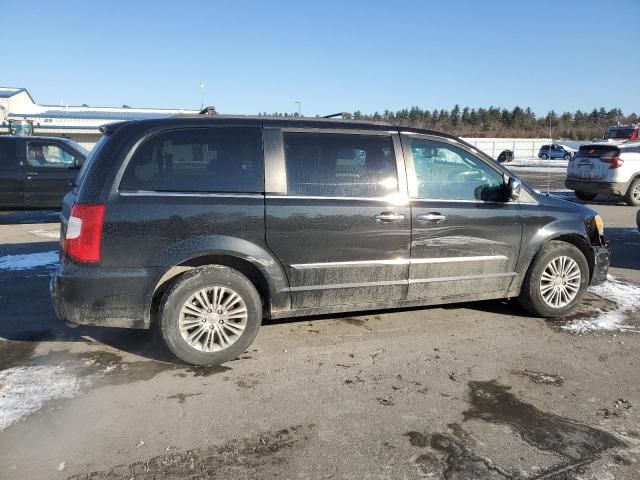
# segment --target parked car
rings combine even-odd
[[[640,140],[617,145],[605,143],[585,145],[581,147],[575,157],[569,162],[565,184],[568,189],[574,190],[577,197],[583,200],[591,200],[598,194],[610,194],[622,196],[628,205],[640,205]]]
[[[169,349],[185,362],[204,365],[218,364],[238,356],[253,342],[263,319],[515,297],[531,313],[550,318],[564,315],[578,304],[588,286],[605,281],[609,262],[609,250],[601,218],[590,208],[536,192],[497,162],[463,140],[443,133],[374,123],[335,120],[191,115],[111,124],[82,167],[76,187],[65,198],[62,212],[60,265],[49,286],[58,318],[76,324],[134,328],[158,326]]]
[[[26,136],[0,136],[0,208],[60,208],[65,194],[71,190],[73,182],[88,152],[80,145],[68,139],[48,137]]]
[[[640,137],[640,125],[629,124],[631,125],[624,125],[611,127],[608,129],[604,139],[610,142],[614,142],[618,143],[625,142],[631,140],[638,140]]]
[[[513,160],[514,156],[513,151],[506,149],[508,150],[504,150],[498,155],[497,160],[500,163],[509,163]]]
[[[567,147],[557,144],[550,145],[543,145],[540,149],[538,154],[538,158],[545,159],[563,159],[568,160],[573,156],[573,151]]]

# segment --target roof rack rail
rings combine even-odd
[[[199,114],[206,115],[217,115],[217,112],[214,106],[210,106],[203,108],[199,113]]]
[[[331,118],[340,117],[345,120],[346,114],[345,112],[340,112],[338,113],[332,114],[323,116],[322,118],[327,118],[327,119]]]

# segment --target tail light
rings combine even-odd
[[[624,163],[624,161],[617,156],[613,157],[601,157],[600,160],[602,161],[610,164],[610,169],[613,169],[621,167]]]
[[[100,204],[96,205],[88,204],[76,204],[72,207],[67,226],[64,244],[64,251],[71,257],[81,262],[99,262],[101,258],[101,245],[102,233],[105,210],[105,205]]]

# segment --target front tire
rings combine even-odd
[[[543,246],[534,259],[524,280],[518,301],[528,311],[537,316],[548,318],[560,317],[565,315],[573,309],[581,300],[589,284],[590,273],[587,261],[583,253],[575,246],[565,242],[557,241],[552,241]]]
[[[544,161],[545,160],[549,158],[547,154],[542,154],[541,157]]]
[[[579,199],[585,201],[589,201],[594,199],[597,195],[598,194],[589,193],[581,191],[575,191],[575,196]]]
[[[240,356],[253,342],[261,325],[262,317],[262,304],[259,294],[251,282],[241,273],[224,266],[210,266],[195,269],[180,276],[165,295],[160,308],[160,324],[162,336],[169,349],[180,359],[193,365],[219,365]]]
[[[640,205],[640,178],[636,178],[631,182],[629,187],[625,195],[625,202],[630,206],[636,206]]]

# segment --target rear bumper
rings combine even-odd
[[[50,282],[50,293],[56,315],[60,320],[74,324],[129,328],[150,328],[150,305],[156,272],[145,269],[110,269],[68,265],[62,267],[52,275]]]
[[[610,263],[610,253],[611,253],[609,241],[605,237],[601,237],[602,241],[602,245],[596,245],[592,246],[594,257],[594,265],[590,285],[597,285],[603,283],[607,280],[608,271]]]
[[[566,188],[576,191],[581,191],[586,193],[599,194],[603,194],[624,195],[628,188],[628,183],[624,182],[606,182],[587,180],[572,178],[567,178],[565,181]]]

